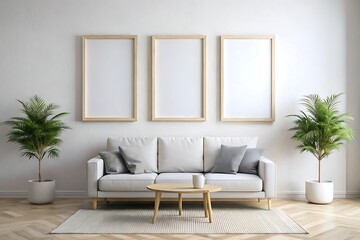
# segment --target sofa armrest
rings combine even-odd
[[[263,189],[265,193],[265,197],[268,198],[273,198],[275,197],[276,179],[276,167],[273,161],[270,160],[262,156],[259,162],[258,171],[259,176],[263,181]]]
[[[87,188],[88,196],[91,197],[97,197],[98,187],[98,181],[104,174],[104,161],[98,156],[91,159],[87,162]]]

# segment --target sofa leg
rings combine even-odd
[[[271,198],[269,198],[267,199],[268,205],[268,210],[271,210]]]
[[[259,203],[261,201],[259,197],[258,200]]]
[[[92,201],[92,207],[95,211],[97,208],[97,198],[93,198]]]

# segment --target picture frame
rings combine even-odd
[[[206,35],[158,35],[152,37],[152,121],[206,121],[207,118],[206,107]]]
[[[83,102],[82,121],[93,121],[124,122],[126,121],[131,122],[137,120],[137,35],[84,35],[82,38],[83,47],[82,64]]]
[[[221,61],[220,82],[221,88],[221,121],[238,122],[271,122],[275,121],[275,36],[234,36],[224,35],[219,38],[221,38]]]

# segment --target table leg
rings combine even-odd
[[[93,198],[92,201],[92,206],[93,210],[96,210],[97,208],[97,198]]]
[[[207,197],[205,193],[203,193],[203,203],[204,207],[205,217],[208,218],[208,212],[207,201]]]
[[[180,192],[178,195],[178,201],[179,215],[180,217],[182,214],[182,195]]]
[[[154,213],[154,214],[153,218],[152,223],[155,223],[156,219],[157,219],[158,211],[160,203],[161,197],[161,192],[156,192],[155,195]]]
[[[212,223],[212,209],[211,204],[210,193],[208,192],[206,193],[204,194],[206,194],[207,206],[209,218],[209,222]]]

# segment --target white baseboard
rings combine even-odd
[[[0,198],[27,198],[27,192],[21,191],[1,191],[0,194]]]
[[[57,198],[87,198],[87,192],[85,191],[56,191],[56,193],[55,193]]]
[[[282,192],[278,192],[276,196],[278,198],[305,198],[305,193],[300,191],[284,191]],[[339,192],[334,192],[334,198],[348,198],[348,193],[341,191],[337,191]],[[355,196],[354,198],[356,198]]]
[[[346,197],[347,198],[360,198],[360,192],[347,192]]]
[[[56,191],[56,198],[87,198],[87,192],[85,191]],[[25,191],[0,191],[0,198],[27,198],[27,192]],[[276,198],[305,198],[305,196],[304,192],[296,191],[285,191],[281,192],[277,192]],[[360,198],[360,192],[335,192],[334,194],[334,198]]]
[[[55,197],[58,198],[87,198],[87,192],[85,191],[56,191],[55,193]],[[27,191],[0,191],[0,198],[27,198]]]

